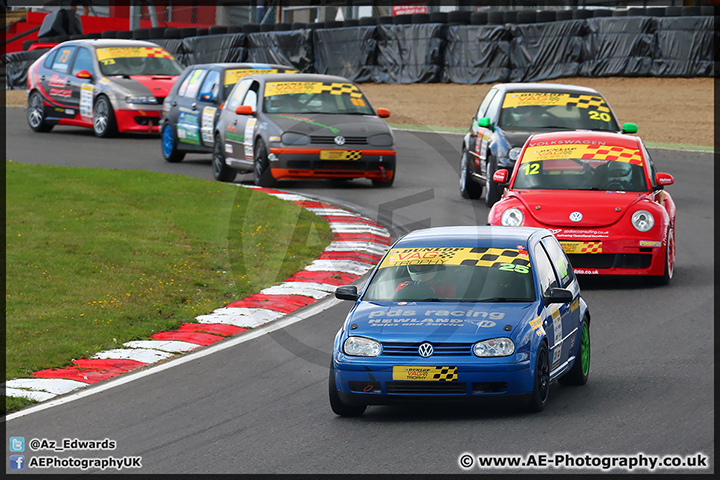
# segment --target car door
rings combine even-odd
[[[221,71],[217,69],[210,69],[207,74],[199,90],[197,101],[197,107],[201,112],[200,123],[201,143],[206,146],[212,147],[214,140],[213,134],[219,112],[219,104],[221,100]]]
[[[566,333],[563,323],[562,312],[564,304],[553,303],[543,307],[541,316],[543,320],[542,324],[547,334],[548,343],[551,367],[551,373],[561,365],[567,357],[563,357],[563,340]],[[541,296],[549,296],[552,288],[558,288],[560,284],[558,280],[550,258],[540,242],[534,246],[534,252],[536,272],[541,290]]]
[[[72,86],[73,105],[77,101],[79,112],[83,119],[90,121],[92,120],[93,112],[94,81],[96,73],[93,55],[89,49],[82,47],[78,47],[72,66],[69,82]],[[86,73],[90,73],[90,77],[85,76]]]
[[[178,118],[176,127],[178,140],[179,142],[193,145],[201,145],[200,126],[201,111],[198,106],[198,94],[203,81],[208,72],[208,68],[200,67],[190,72],[183,82],[178,90],[177,101],[177,105],[171,104],[171,108],[177,108]]]
[[[236,85],[226,103],[223,109],[221,126],[224,130],[222,133],[225,143],[225,157],[236,162],[245,162],[244,128],[246,123],[245,117],[241,120],[234,110],[239,106],[242,105],[252,80],[241,80]]]
[[[548,254],[556,275],[560,282],[560,287],[570,290],[573,294],[573,300],[569,303],[560,305],[559,311],[562,323],[563,334],[562,351],[561,355],[563,364],[572,355],[575,349],[575,343],[579,335],[580,317],[580,310],[579,306],[580,296],[580,289],[571,265],[565,253],[556,238],[552,236],[548,236],[542,239],[542,244]]]
[[[46,90],[51,100],[64,108],[56,108],[55,116],[70,118],[74,117],[79,108],[79,86],[77,92],[73,92],[73,86],[71,72],[71,66],[77,47],[73,45],[60,47],[52,62],[50,74],[44,81],[41,76],[41,81],[46,82]]]

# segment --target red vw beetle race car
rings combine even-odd
[[[492,207],[487,220],[490,225],[545,227],[555,234],[569,258],[576,274],[597,275],[648,275],[661,284],[667,284],[672,279],[675,257],[675,228],[676,206],[664,187],[675,183],[671,174],[656,172],[649,153],[639,137],[614,133],[579,131],[566,131],[531,136],[526,142],[501,200]],[[506,168],[494,173],[494,181],[506,182],[509,174]]]

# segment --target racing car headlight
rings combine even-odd
[[[310,143],[310,137],[306,135],[292,132],[285,132],[281,138],[283,144],[290,145],[305,145]]]
[[[654,224],[654,218],[650,212],[643,210],[638,210],[632,215],[631,220],[632,224],[638,231],[642,232],[646,232],[653,228]]]
[[[509,159],[514,162],[518,159],[522,149],[521,147],[514,147],[509,151],[508,156]]]
[[[157,99],[153,96],[125,96],[125,103],[136,104],[157,104]]]
[[[393,146],[393,137],[388,134],[379,134],[371,136],[368,140],[371,145],[376,146]]]
[[[346,355],[357,356],[374,357],[380,354],[382,349],[381,344],[375,340],[365,337],[355,336],[351,336],[344,342],[343,349]]]
[[[504,226],[520,226],[523,224],[524,216],[522,212],[517,208],[509,208],[502,214],[501,219],[501,224]]]
[[[489,339],[476,343],[473,347],[473,353],[479,357],[495,357],[508,356],[514,354],[514,342],[509,338],[501,337],[499,338]]]

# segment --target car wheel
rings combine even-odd
[[[331,362],[329,373],[329,379],[328,384],[330,405],[334,413],[337,415],[345,417],[360,417],[366,410],[366,405],[350,405],[343,403],[340,397],[336,386],[333,363]]]
[[[39,92],[33,91],[28,100],[27,118],[29,126],[36,132],[48,132],[52,129],[54,125],[48,123],[46,119],[44,104],[43,98]]]
[[[231,182],[235,180],[237,174],[236,170],[228,166],[225,161],[225,156],[222,147],[220,137],[216,134],[214,141],[212,164],[213,176],[216,180],[224,182]]]
[[[170,123],[166,123],[162,131],[162,142],[161,147],[164,159],[168,162],[173,163],[179,163],[184,159],[185,153],[177,150],[178,141],[174,129]]]
[[[658,285],[669,285],[674,273],[675,251],[674,229],[671,226],[668,230],[667,239],[667,245],[665,251],[664,274],[653,278],[654,283]]]
[[[267,149],[263,140],[262,139],[258,139],[255,146],[254,165],[254,183],[259,186],[266,187],[271,187],[276,185],[276,181],[273,177],[270,168]]]
[[[116,132],[116,121],[113,109],[109,99],[105,96],[100,96],[95,104],[93,114],[93,129],[96,136],[101,137],[112,137]]]
[[[527,408],[531,412],[537,412],[542,411],[547,403],[549,395],[550,379],[550,366],[547,345],[543,342],[537,352],[534,381],[534,386]]]
[[[590,364],[590,352],[591,348],[590,339],[589,322],[587,317],[585,317],[581,331],[578,352],[572,368],[565,374],[558,379],[559,383],[566,385],[573,385],[578,386],[586,384],[589,376]]]
[[[492,180],[493,175],[497,169],[494,157],[488,156],[487,159],[486,179],[484,191],[484,200],[486,205],[490,207],[496,203],[501,198],[500,185]]]
[[[468,156],[467,151],[463,147],[461,158],[460,173],[459,190],[462,197],[470,199],[476,199],[480,197],[482,193],[482,186],[477,183],[472,179],[470,169],[468,162]]]

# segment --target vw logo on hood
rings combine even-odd
[[[334,142],[339,146],[341,146],[345,144],[345,138],[342,136],[337,136],[334,138]]]
[[[583,216],[581,212],[575,211],[570,214],[569,219],[574,222],[579,222],[582,220]]]
[[[425,358],[430,357],[433,353],[434,350],[432,345],[426,342],[422,344],[418,347],[418,352],[420,356]]]

